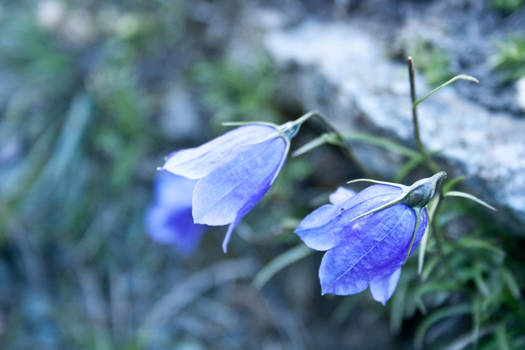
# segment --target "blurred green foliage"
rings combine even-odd
[[[448,53],[433,40],[428,37],[428,34],[420,33],[415,34],[411,29],[401,33],[394,47],[397,48],[394,55],[399,56],[404,60],[409,56],[413,58],[414,66],[416,70],[424,75],[427,83],[431,86],[436,86],[450,79],[455,75],[450,68],[450,58]]]
[[[520,8],[523,4],[523,0],[490,0],[490,5],[495,9],[503,11],[507,13],[511,13],[515,11]]]
[[[494,68],[501,73],[506,81],[515,81],[525,76],[525,37],[516,36],[512,36],[498,43],[499,50],[495,55],[491,57],[491,61]]]
[[[443,82],[448,80],[454,76],[454,74],[449,67],[449,57],[445,50],[442,49],[434,44],[424,40],[417,40],[410,51],[415,59],[414,61],[415,67],[418,71],[422,72],[426,79],[427,83],[431,86],[435,86]]]
[[[281,122],[276,107],[272,100],[275,96],[275,78],[270,59],[261,54],[256,61],[248,66],[243,66],[227,60],[218,62],[203,61],[196,64],[192,67],[191,74],[192,79],[200,86],[203,93],[202,100],[206,108],[214,117],[216,123],[231,121],[255,121],[259,120],[277,123]]]
[[[497,330],[500,325],[506,325],[504,333],[512,348],[519,348],[524,345],[525,304],[522,298],[520,287],[525,281],[525,274],[519,270],[519,250],[512,246],[512,238],[506,237],[506,233],[488,221],[482,211],[467,204],[448,199],[438,215],[438,222],[432,231],[427,248],[427,258],[422,272],[419,276],[413,263],[403,270],[403,275],[391,305],[391,327],[394,332],[400,332],[402,319],[413,318],[419,313],[423,317],[416,330],[414,341],[417,348],[425,348],[424,344],[432,344],[432,348],[448,347],[468,348],[477,346],[484,349],[499,348],[493,345],[499,337]],[[470,224],[474,228],[470,231],[456,232],[458,226],[467,228]],[[450,339],[453,334],[455,339]]]

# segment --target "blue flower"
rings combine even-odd
[[[438,192],[446,174],[441,172],[431,177],[420,180],[410,186],[392,183],[370,181],[377,183],[356,194],[348,190],[340,189],[330,197],[331,204],[324,205],[304,218],[295,231],[307,246],[316,250],[325,251],[319,270],[322,294],[346,295],[359,293],[369,287],[373,298],[377,301],[385,304],[394,292],[401,273],[401,268],[405,260],[417,247],[425,231],[428,221],[428,216],[425,207]]]
[[[192,194],[196,181],[187,179],[166,172],[162,172],[156,177],[155,184],[155,197],[154,202],[147,211],[145,219],[146,229],[151,238],[160,243],[173,245],[177,251],[183,254],[190,254],[195,250],[199,243],[204,229],[203,225],[194,224],[191,212]]]
[[[289,148],[290,140],[298,130],[300,124],[296,121],[287,123],[281,126],[260,123],[244,125],[228,132],[198,147],[179,151],[170,156],[163,168],[172,173],[194,180],[198,180],[193,191],[192,214],[195,223],[210,225],[229,225],[222,247],[225,253],[233,230],[238,223],[256,204],[265,194],[276,179],[284,164]]]

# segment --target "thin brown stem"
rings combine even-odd
[[[439,169],[435,163],[434,163],[425,149],[421,139],[420,132],[418,114],[418,102],[416,94],[415,77],[413,61],[412,57],[408,57],[407,61],[408,67],[410,87],[411,100],[412,104],[411,108],[412,110],[412,118],[413,130],[414,138],[416,142],[418,150],[425,159],[425,162],[430,169],[434,172],[438,171]]]

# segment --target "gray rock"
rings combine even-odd
[[[360,131],[381,133],[409,144],[413,145],[409,89],[406,66],[389,60],[386,53],[387,44],[374,36],[358,23],[304,21],[291,28],[266,26],[263,44],[276,62],[283,76],[295,85],[287,91],[307,109],[318,109],[328,117],[343,131]],[[422,139],[429,150],[441,150],[440,155],[443,165],[456,176],[465,174],[467,189],[497,207],[499,216],[518,224],[525,224],[525,121],[503,113],[494,114],[477,104],[458,95],[454,89],[444,89],[422,104],[419,109]],[[417,83],[419,97],[430,90],[418,76]],[[357,155],[367,166],[367,155],[358,149]],[[389,171],[384,167],[373,169],[383,174]],[[462,84],[473,84],[469,82],[458,82]]]

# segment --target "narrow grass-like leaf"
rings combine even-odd
[[[427,313],[426,307],[421,297],[415,297],[415,302],[418,308],[423,315],[426,315]]]
[[[296,157],[306,153],[318,147],[328,143],[329,144],[333,144],[337,141],[336,140],[335,134],[322,134],[322,135],[310,141],[296,150],[292,153],[292,157]]]
[[[421,154],[407,147],[392,141],[372,135],[364,133],[349,133],[343,135],[343,139],[351,141],[359,141],[371,144],[375,146],[381,147],[405,156],[411,158],[419,158]],[[298,156],[318,147],[325,144],[340,145],[340,142],[334,133],[325,133],[307,143],[292,153],[293,158],[294,157]]]
[[[423,270],[424,260],[426,252],[430,231],[429,224],[425,229],[425,231],[420,243],[418,254],[418,264],[417,271],[420,276]]]
[[[482,275],[481,268],[482,267],[477,266],[476,267],[473,272],[473,276],[474,282],[476,286],[480,292],[484,297],[489,297],[490,295],[490,290],[484,280]]]
[[[457,244],[462,247],[468,249],[475,249],[486,250],[491,252],[501,257],[505,257],[505,253],[503,250],[496,246],[491,242],[481,240],[465,236],[456,241]]]
[[[479,295],[477,295],[473,298],[472,313],[473,331],[473,335],[475,347],[477,347],[477,345],[479,337],[479,333],[481,322],[481,301]]]
[[[471,81],[476,83],[480,82],[475,78],[471,76],[461,74],[455,76],[449,80],[442,84],[437,87],[423,97],[419,99],[414,102],[414,106],[416,106],[423,102],[428,98],[440,90],[458,80],[466,80]]]
[[[474,349],[479,349],[476,343],[478,339],[479,339],[490,333],[494,332],[495,328],[495,325],[489,325],[480,329],[476,337],[472,332],[465,334],[457,339],[452,343],[443,348],[445,350],[458,350],[469,349],[468,346],[474,343]],[[490,349],[485,346],[481,349],[487,350]]]
[[[428,330],[437,322],[441,320],[446,318],[468,314],[472,311],[471,305],[466,304],[460,304],[443,308],[433,313],[427,317],[423,321],[418,328],[415,335],[414,341],[417,348],[422,348],[423,344],[424,338]]]
[[[425,157],[418,155],[420,156],[411,158],[406,162],[404,164],[401,168],[397,173],[394,179],[394,182],[400,182],[414,169],[420,164],[425,161]]]
[[[424,268],[421,273],[421,277],[423,281],[427,280],[429,276],[440,261],[440,257],[437,255],[430,260],[430,261],[425,264]]]
[[[224,126],[241,126],[258,124],[262,125],[266,125],[271,126],[276,128],[279,126],[275,124],[267,122],[251,121],[233,121],[229,122],[222,122],[221,125]]]
[[[430,229],[432,221],[434,218],[435,212],[439,202],[439,197],[435,197],[428,205],[428,224],[420,244],[418,254],[418,274],[422,274],[421,273],[423,269],[424,259],[426,252],[426,250],[430,233]]]
[[[411,158],[418,157],[419,153],[407,147],[392,141],[383,138],[368,134],[364,133],[353,133],[342,135],[347,140],[361,141],[384,148],[386,149]]]
[[[300,260],[314,252],[305,245],[301,244],[279,255],[273,259],[261,269],[253,279],[252,284],[255,288],[260,289],[277,273],[286,267]]]
[[[447,193],[448,192],[457,184],[465,179],[465,176],[460,176],[451,179],[444,184],[443,187],[443,193]]]
[[[457,290],[457,284],[453,282],[444,282],[435,281],[431,282],[428,282],[420,285],[420,286],[416,291],[415,295],[416,297],[420,297],[422,298],[425,294],[429,293],[438,292],[448,292],[452,291]]]
[[[402,274],[396,291],[393,296],[392,301],[390,315],[390,329],[393,334],[397,334],[400,332],[402,323],[404,316],[405,304],[408,288],[408,280],[405,274]]]
[[[497,326],[495,333],[498,346],[498,349],[503,350],[509,350],[511,349],[509,344],[508,337],[505,325],[506,324],[502,323]]]
[[[449,191],[443,196],[448,197],[456,197],[465,198],[475,202],[491,210],[496,211],[496,209],[492,206],[482,200],[478,198],[473,195],[463,192],[457,191]]]
[[[512,273],[507,269],[505,268],[501,268],[501,272],[503,281],[505,285],[509,290],[514,298],[517,299],[521,298],[521,295],[520,288]]]
[[[419,156],[410,158],[402,167],[397,173],[394,179],[394,182],[402,182],[402,180],[418,166],[426,161],[425,157],[419,154],[417,155]],[[431,151],[433,152],[428,152],[428,156],[432,157],[432,156],[439,153],[441,151]]]

